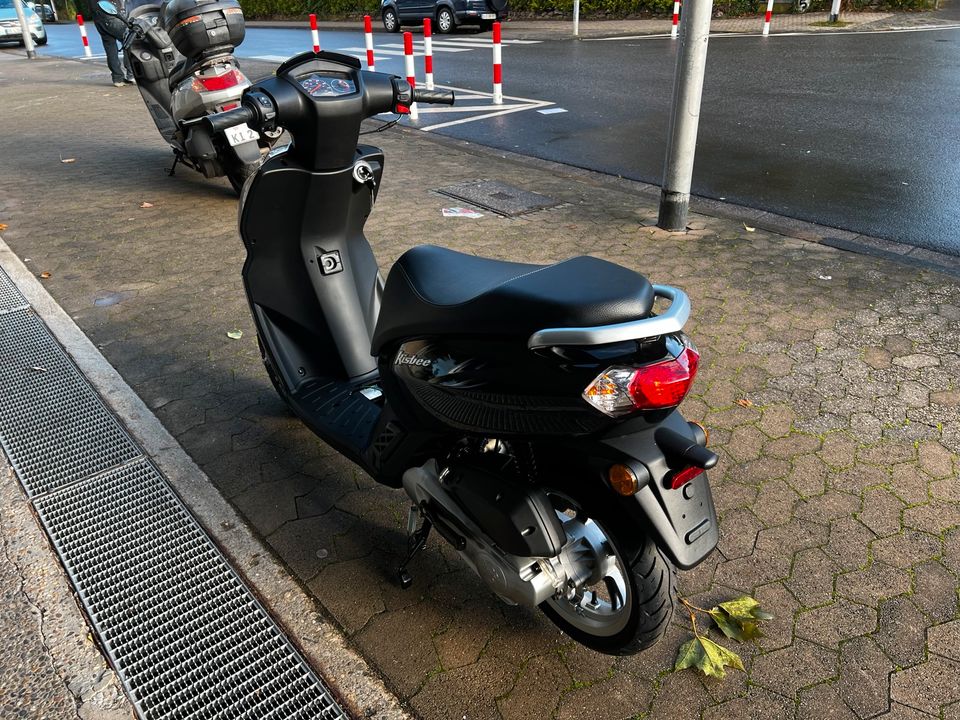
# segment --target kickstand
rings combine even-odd
[[[424,547],[432,527],[432,522],[424,516],[422,524],[419,528],[414,530],[419,511],[415,506],[410,509],[408,525],[408,553],[398,569],[398,576],[401,588],[406,589],[412,586],[413,580],[407,569],[414,556]]]
[[[177,166],[181,159],[181,157],[179,154],[175,154],[175,158],[173,164],[168,172],[168,177],[173,177],[175,174],[175,170]]]

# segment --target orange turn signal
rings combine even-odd
[[[639,481],[637,475],[627,466],[620,464],[616,464],[611,467],[608,472],[608,479],[613,489],[618,493],[627,497],[634,495],[639,490]]]

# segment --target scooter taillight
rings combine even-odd
[[[193,82],[193,91],[200,93],[207,91],[217,91],[227,89],[245,82],[245,77],[237,69],[231,69],[219,75],[206,75],[195,76]]]
[[[611,367],[595,378],[581,396],[590,404],[611,417],[615,417],[638,410],[650,410],[670,408],[679,405],[691,387],[698,369],[699,355],[693,347],[685,345],[679,355],[673,358],[638,367]]]

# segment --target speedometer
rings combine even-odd
[[[304,90],[313,95],[321,83],[322,82],[320,77],[316,75],[311,75],[300,80],[300,83]]]
[[[341,78],[336,78],[331,81],[331,86],[334,91],[339,94],[344,94],[352,92],[354,89],[353,84]]]

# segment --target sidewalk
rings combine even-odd
[[[236,202],[225,182],[209,182],[185,170],[168,179],[169,157],[133,88],[112,89],[105,69],[61,60],[26,61],[0,52],[0,153],[10,171],[0,176],[0,219],[4,240],[35,273],[50,272],[44,286],[114,366],[221,492],[409,710],[426,720],[566,718],[834,718],[923,720],[960,714],[958,578],[960,574],[960,392],[960,287],[955,276],[827,246],[718,215],[694,214],[686,234],[669,234],[652,227],[657,199],[653,188],[404,131],[374,136],[387,153],[384,187],[366,230],[384,270],[410,245],[429,241],[480,255],[549,263],[583,252],[610,259],[687,290],[694,307],[689,333],[703,352],[701,370],[684,414],[705,421],[721,463],[711,476],[721,524],[721,546],[703,565],[679,576],[681,591],[702,607],[749,591],[777,616],[756,646],[738,646],[747,668],[720,682],[670,670],[687,625],[682,615],[657,648],[629,659],[596,655],[572,643],[536,612],[501,605],[446,546],[435,540],[413,564],[414,588],[401,592],[392,579],[402,549],[406,503],[401,493],[381,488],[305,430],[276,397],[261,365],[239,275],[244,253],[236,234]],[[520,218],[442,218],[440,210],[454,204],[434,189],[484,177],[547,195],[558,205]]]

